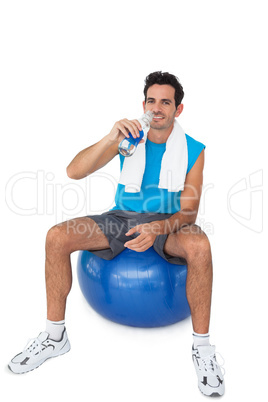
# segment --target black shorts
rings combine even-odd
[[[138,213],[130,211],[116,210],[112,210],[99,215],[89,215],[88,217],[94,220],[102,231],[106,236],[109,242],[110,248],[101,250],[89,250],[94,254],[104,259],[109,260],[113,259],[115,257],[125,249],[124,243],[137,237],[139,233],[128,236],[125,235],[130,229],[139,224],[148,223],[154,221],[167,219],[173,214],[153,213]],[[155,240],[152,246],[157,253],[168,262],[179,265],[186,265],[186,259],[179,257],[174,257],[169,255],[164,252],[164,247],[168,234],[158,235]]]

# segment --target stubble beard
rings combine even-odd
[[[162,125],[158,125],[158,124],[153,122],[153,121],[151,122],[150,127],[155,130],[164,130],[168,129],[172,126],[173,126],[175,119],[175,114],[174,112],[174,116],[165,122],[165,124],[161,126]]]

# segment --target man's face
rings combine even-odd
[[[176,116],[177,118],[182,111],[183,107],[182,103],[176,110],[175,101],[175,90],[172,86],[168,85],[161,85],[155,84],[148,88],[147,95],[146,103],[143,102],[144,111],[150,111],[154,112],[154,118],[150,125],[154,129],[158,130],[162,130],[170,128],[173,124]]]

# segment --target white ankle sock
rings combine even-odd
[[[196,348],[198,346],[209,346],[210,344],[210,337],[209,333],[205,334],[200,334],[193,332],[194,348]]]
[[[58,341],[61,339],[65,326],[65,320],[55,322],[47,319],[46,324],[46,332],[49,333],[49,338],[53,340]]]

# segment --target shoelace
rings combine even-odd
[[[36,354],[36,351],[39,355],[42,351],[42,348],[41,343],[38,338],[31,338],[33,339],[29,339],[24,349],[24,351],[28,351],[31,355]]]
[[[225,373],[225,368],[222,366],[226,363],[225,362],[221,354],[217,352],[214,354],[212,354],[205,357],[201,359],[202,366],[209,372],[213,375],[216,376],[214,366],[218,366],[222,371],[222,374],[224,377]],[[221,359],[221,363],[218,362],[216,358],[216,355],[220,357]]]

